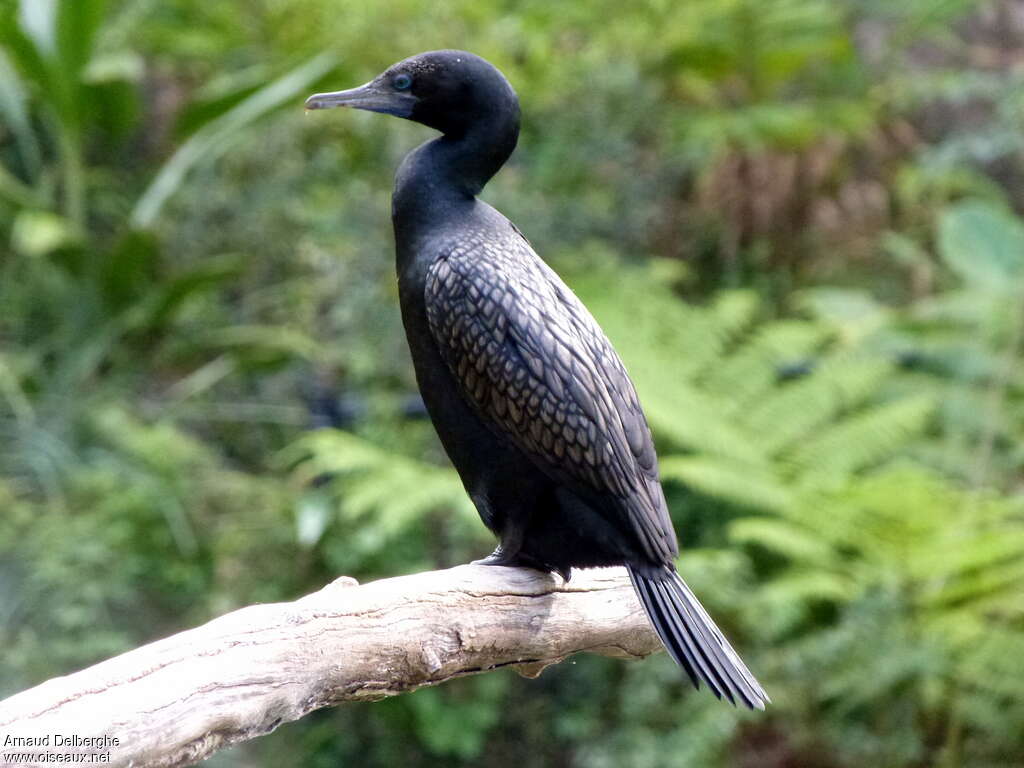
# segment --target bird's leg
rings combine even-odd
[[[567,567],[563,568],[550,565],[521,552],[521,551],[510,549],[507,542],[503,540],[495,550],[488,557],[471,562],[475,565],[518,567],[524,567],[548,573],[554,572],[559,574],[566,583],[570,580],[571,569]]]
[[[499,544],[497,548],[489,555],[482,559],[471,561],[475,565],[498,566],[507,566],[514,567],[518,565],[518,553],[511,553],[505,550],[502,544]]]
[[[566,583],[570,580],[571,568],[561,568],[544,563],[520,552],[513,553],[506,550],[504,544],[500,544],[490,555],[483,559],[471,562],[475,565],[499,566],[514,567],[524,567],[548,573],[554,572],[559,574]]]
[[[515,526],[509,526],[502,534],[500,541],[496,549],[488,557],[473,562],[473,564],[482,565],[509,566],[514,567],[522,564],[519,560],[524,534],[522,528]]]
[[[562,576],[563,580],[568,582],[570,577],[570,567],[562,568],[551,565],[522,552],[525,537],[526,527],[521,520],[518,524],[507,524],[501,532],[499,545],[490,555],[480,560],[473,561],[472,564],[479,565],[517,567],[524,567],[549,573],[555,572]],[[492,520],[490,505],[486,502],[477,503],[478,510],[482,510],[480,515],[486,520]]]

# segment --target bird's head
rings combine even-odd
[[[497,112],[512,112],[518,122],[518,99],[513,89],[501,72],[487,61],[471,53],[454,50],[442,50],[419,54],[394,64],[371,81],[359,87],[347,90],[314,94],[305,103],[306,109],[320,109],[343,106],[395,115],[426,125],[454,138],[461,136],[476,123],[485,122]]]

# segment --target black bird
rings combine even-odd
[[[517,144],[520,113],[517,95],[505,77],[486,60],[465,51],[444,50],[420,54],[399,62],[360,88],[310,96],[307,110],[343,106],[400,116],[436,129],[443,134],[409,152],[397,171],[392,207],[401,311],[420,391],[437,432],[481,518],[501,542],[483,564],[533,567],[569,578],[571,568],[625,565],[644,608],[665,646],[698,688],[702,679],[717,696],[763,710],[768,697],[673,567],[678,547],[659,478],[652,437],[633,386],[617,354],[592,316],[562,280],[541,260],[515,225],[476,196],[506,161]]]

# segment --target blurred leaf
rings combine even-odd
[[[268,77],[268,68],[264,62],[241,70],[222,74],[198,90],[193,101],[186,106],[176,123],[175,130],[178,135],[185,136],[195,133],[204,125],[219,117],[266,84]]]
[[[21,212],[14,221],[11,238],[13,248],[18,252],[31,257],[45,256],[60,248],[73,243],[78,239],[70,222],[58,215],[45,211],[26,210]]]
[[[939,252],[948,265],[963,279],[970,283],[994,292],[1019,292],[1024,286],[1024,225],[1010,215],[986,204],[969,202],[952,208],[943,215],[939,228]]]
[[[144,74],[145,63],[139,54],[129,51],[119,51],[93,57],[84,74],[85,81],[92,84],[116,81],[125,81],[133,83],[141,82]]]
[[[763,469],[711,457],[704,458],[671,456],[662,460],[660,467],[663,480],[677,480],[689,488],[719,499],[754,509],[769,510],[783,509],[792,503],[790,492],[779,480]]]
[[[59,9],[62,4],[62,0],[19,0],[18,6],[20,23],[23,30],[34,43],[40,52],[47,56],[54,56],[57,52],[58,47],[57,34],[57,18]]]
[[[80,80],[92,56],[97,33],[105,14],[107,0],[58,0],[55,30],[60,57],[67,78]],[[31,4],[37,0],[28,0]]]
[[[129,231],[104,256],[99,277],[101,290],[108,304],[115,313],[137,300],[156,280],[156,274],[159,252],[157,241],[151,234]]]
[[[319,347],[312,338],[300,330],[281,326],[267,326],[241,325],[224,327],[209,331],[205,336],[206,342],[219,347],[233,349],[240,356],[255,363],[266,364],[275,364],[286,358],[315,359]]]
[[[27,95],[23,84],[4,49],[0,47],[0,116],[13,131],[18,143],[20,158],[27,172],[33,175],[38,172],[41,160],[38,142],[31,126],[27,106]]]
[[[329,498],[324,493],[313,492],[302,495],[296,511],[296,536],[299,544],[305,548],[313,547],[319,542],[332,517],[332,510]]]
[[[150,300],[146,308],[149,315],[146,322],[154,326],[160,326],[168,322],[171,316],[189,299],[199,293],[213,290],[238,277],[244,269],[244,260],[238,256],[229,254],[213,258],[151,288],[149,295]]]
[[[214,120],[207,123],[186,141],[164,165],[139,199],[131,215],[132,228],[144,229],[150,226],[163,206],[183,182],[188,172],[200,162],[207,162],[225,151],[245,127],[297,95],[331,69],[335,62],[334,56],[325,53],[317,56],[258,90]]]

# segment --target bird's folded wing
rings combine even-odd
[[[429,327],[443,357],[468,401],[487,423],[530,456],[540,468],[555,479],[577,484],[581,489],[614,501],[613,507],[625,517],[647,555],[655,562],[665,562],[677,554],[676,540],[658,478],[655,453],[650,433],[633,387],[618,356],[587,309],[523,240],[509,250],[455,246],[429,268],[424,294]]]

